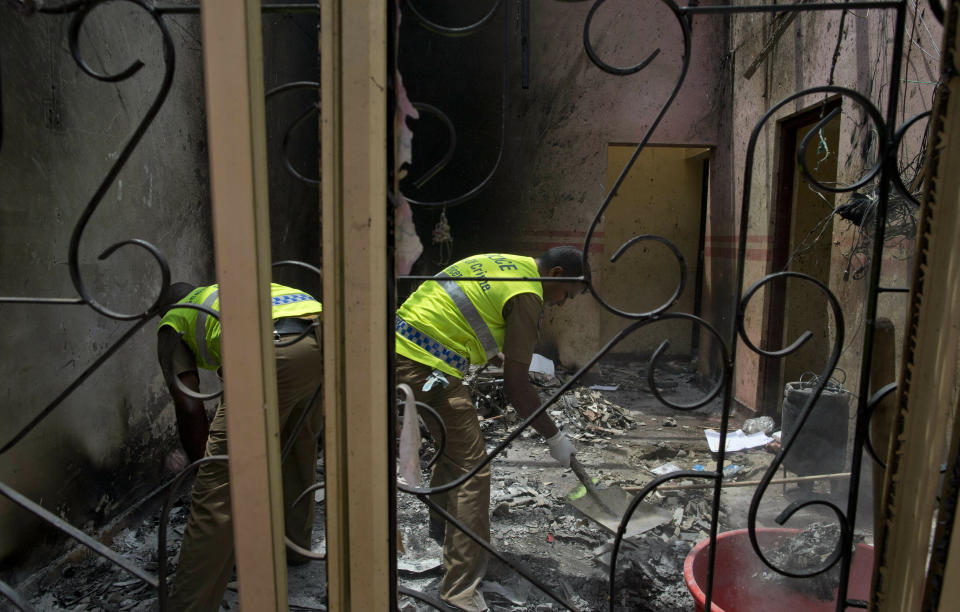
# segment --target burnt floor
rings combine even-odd
[[[519,565],[576,610],[608,609],[612,532],[576,510],[567,497],[580,484],[572,473],[555,465],[538,435],[525,433],[492,461],[491,529],[493,545],[510,563],[492,559],[482,589],[491,610],[559,610],[565,607],[513,570],[509,564]],[[654,470],[715,468],[715,459],[708,449],[704,430],[720,428],[720,400],[691,412],[674,411],[660,404],[647,389],[645,362],[620,358],[606,360],[551,409],[552,416],[574,440],[581,462],[602,488],[616,486],[634,492],[656,477]],[[661,489],[637,510],[658,516],[658,525],[626,541],[618,553],[616,609],[668,611],[691,611],[695,605],[683,577],[683,562],[694,544],[708,536],[712,490],[707,488]],[[86,550],[75,550],[17,585],[38,611],[146,611],[158,608],[154,590]],[[442,569],[440,547],[428,535],[427,509],[410,495],[399,494],[397,515],[402,551],[398,556],[398,585],[435,597]],[[485,371],[475,380],[488,449],[497,446],[517,420],[511,408],[503,409],[495,371]],[[156,572],[158,506],[138,523],[116,533],[111,547],[148,571]],[[804,493],[797,484],[770,485],[760,505],[758,524],[775,527],[774,517],[798,496],[811,494],[844,503],[846,492],[844,481],[818,482]],[[290,610],[326,610],[324,562],[289,568]],[[658,379],[660,387],[673,401],[687,402],[702,395],[709,386],[689,365],[673,361]],[[775,456],[773,448],[761,447],[728,454],[727,483],[758,480]],[[747,511],[755,486],[725,488],[721,498],[720,532],[747,527]],[[186,495],[173,510],[167,553],[173,571],[186,517]],[[829,516],[816,508],[802,511],[786,525],[797,529],[829,522]],[[325,550],[322,489],[316,495],[318,510],[313,549]],[[569,373],[558,370],[558,378],[537,376],[541,396],[546,399]],[[432,606],[402,595],[397,605],[401,611],[430,610]],[[238,610],[236,584],[231,582],[221,609]],[[858,527],[858,540],[870,540],[869,524],[866,531]],[[738,430],[743,418],[735,414],[730,427]],[[602,385],[616,390],[590,390],[588,385]],[[869,521],[868,513],[860,513],[859,522]],[[795,475],[782,469],[779,477]]]

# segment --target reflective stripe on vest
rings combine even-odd
[[[506,343],[506,321],[503,315],[503,307],[512,297],[529,292],[542,301],[542,285],[538,280],[499,282],[500,278],[516,277],[537,278],[538,272],[535,260],[529,257],[493,253],[476,255],[446,267],[443,272],[420,285],[403,303],[396,314],[407,323],[448,348],[466,357],[475,365],[489,360]],[[462,373],[398,331],[395,335],[397,353],[418,362],[440,370],[451,376],[462,377]],[[468,320],[470,310],[476,310],[484,325],[479,325],[476,320]],[[488,330],[498,348],[492,346],[484,330]],[[451,295],[448,288],[457,293],[462,292],[466,299]]]
[[[453,280],[437,281],[444,290],[453,301],[479,340],[488,360],[496,356],[499,351],[497,344],[489,327],[467,295],[459,285]],[[434,277],[443,278],[451,278],[444,272],[440,272]]]
[[[464,374],[466,373],[470,364],[470,359],[446,347],[426,334],[418,330],[398,316],[395,323],[395,332],[415,343],[432,355]]]
[[[272,306],[276,306],[306,301],[316,301],[313,297],[305,293],[295,293],[293,294],[278,295],[272,297]]]
[[[195,325],[194,334],[197,350],[202,361],[208,364],[216,364],[217,362],[209,352],[206,339],[206,326],[207,320],[210,315],[204,311],[199,311]],[[219,294],[219,288],[216,288],[204,301],[202,305],[213,310],[213,305],[218,298]]]

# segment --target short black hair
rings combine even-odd
[[[574,247],[568,246],[558,246],[550,249],[538,258],[543,268],[549,269],[559,265],[562,269],[565,276],[571,277],[588,276],[584,274],[585,267],[585,263],[582,251]]]
[[[175,282],[168,287],[165,297],[161,306],[168,306],[179,302],[195,289],[196,289],[196,286],[190,283],[184,282]]]

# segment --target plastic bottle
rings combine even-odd
[[[767,435],[768,435],[774,430],[775,424],[774,420],[768,416],[763,416],[745,420],[742,427],[742,431],[747,434],[752,434],[762,432]]]

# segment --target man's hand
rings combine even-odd
[[[549,447],[550,454],[562,467],[566,468],[570,467],[571,457],[576,451],[576,449],[570,440],[562,431],[558,431],[555,435],[546,440]]]

